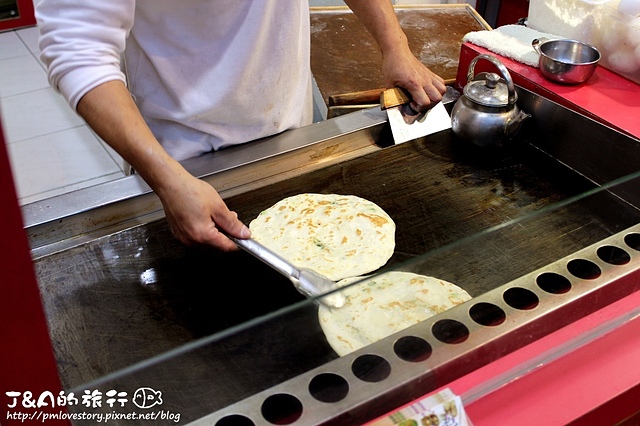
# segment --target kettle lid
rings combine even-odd
[[[507,85],[503,82],[501,80],[499,75],[495,73],[481,73],[484,74],[484,79],[476,80],[470,82],[463,88],[463,92],[466,97],[477,104],[490,107],[505,107],[509,105],[509,90]]]

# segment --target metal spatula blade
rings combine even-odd
[[[452,127],[451,123],[451,119],[442,102],[440,102],[426,112],[415,113],[408,104],[398,106],[387,110],[388,118],[391,126],[394,142],[398,144],[423,137]]]
[[[299,292],[307,297],[313,298],[319,302],[331,308],[341,308],[345,303],[345,298],[341,293],[337,292],[326,294],[338,288],[335,282],[320,274],[310,269],[297,267],[265,246],[252,239],[240,239],[229,236],[238,246],[285,276],[290,279],[294,286]]]
[[[410,106],[411,98],[407,91],[397,87],[395,88],[387,89],[381,93],[380,100],[381,108],[387,111],[388,118],[392,132],[395,144],[398,144],[423,137],[452,127],[451,119],[443,103],[453,97],[455,90],[449,87],[443,97],[443,101],[438,103],[427,111],[420,112],[413,110]]]

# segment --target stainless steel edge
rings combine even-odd
[[[338,359],[195,421],[190,426],[211,425],[232,415],[245,417],[255,424],[269,424],[263,416],[261,408],[269,396],[285,394],[296,398],[302,405],[302,414],[297,420],[286,424],[297,425],[322,425],[362,424],[432,391],[502,356],[640,289],[640,252],[625,244],[625,235],[640,233],[640,225],[636,225],[624,231],[444,312],[423,322],[353,353]],[[341,400],[331,403],[319,401],[310,392],[309,385],[314,378],[326,374],[338,375],[348,384],[348,394]],[[431,355],[425,360],[414,362],[401,359],[394,348],[395,343],[406,337],[424,339],[432,348]],[[361,379],[354,372],[354,366],[362,357],[379,357],[389,368],[389,376],[373,382]],[[489,326],[475,322],[470,313],[473,307],[482,303],[489,304],[503,311],[506,317],[501,323]],[[468,331],[468,336],[463,342],[447,343],[439,340],[433,328],[448,322],[462,324]],[[571,285],[570,291],[555,294],[545,291],[537,283],[537,278],[544,273],[552,273],[565,278]],[[536,306],[526,309],[517,309],[505,302],[505,292],[516,288],[530,292],[538,299]],[[625,250],[631,257],[626,265],[612,265],[598,258],[597,249],[605,245],[611,245]],[[592,279],[580,278],[571,274],[566,266],[573,260],[592,262],[603,272],[599,277]]]
[[[182,163],[190,173],[212,184],[224,198],[258,188],[324,166],[362,155],[380,148],[375,144],[387,120],[386,114],[375,107],[278,134],[272,137],[254,141],[187,160]],[[163,218],[162,205],[157,197],[139,176],[134,175],[124,178],[64,194],[22,206],[22,214],[32,251],[32,257],[36,258],[83,243],[97,237]]]
[[[640,140],[588,117],[570,110],[558,104],[524,89],[517,87],[519,108],[532,115],[524,123],[521,132],[527,134],[533,145],[551,157],[581,174],[596,184],[601,185],[614,180],[640,171]],[[610,190],[615,194],[640,209],[640,193],[634,180]],[[571,126],[566,125],[570,122]]]

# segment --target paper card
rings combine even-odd
[[[449,388],[418,401],[393,413],[389,414],[370,423],[366,426],[473,426],[465,411],[460,397],[455,395]]]

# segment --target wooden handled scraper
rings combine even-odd
[[[425,111],[418,112],[411,108],[411,96],[403,89],[396,87],[384,90],[380,95],[380,103],[381,109],[386,110],[393,135],[394,141],[397,144],[420,138],[437,132],[451,128],[451,119],[445,107],[443,102],[439,102],[429,109]]]

